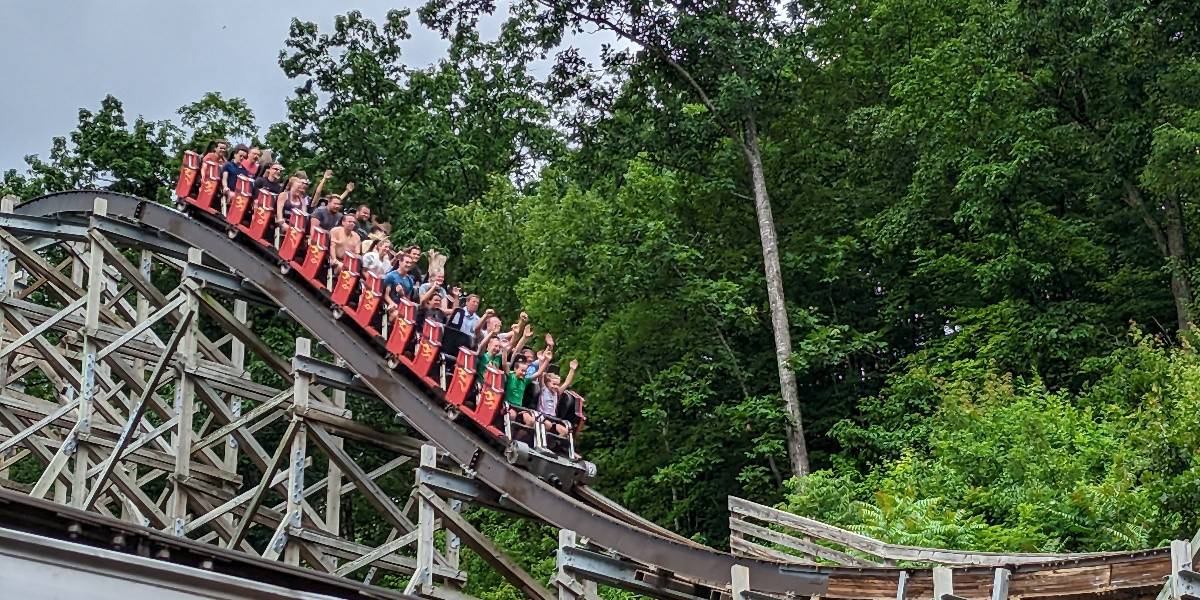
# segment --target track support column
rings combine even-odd
[[[597,585],[594,581],[586,580],[580,580],[566,569],[567,559],[566,550],[577,546],[577,534],[574,530],[561,529],[559,533],[559,544],[556,558],[557,572],[551,583],[557,587],[557,594],[558,600],[599,600]]]
[[[307,440],[307,427],[304,420],[309,409],[310,388],[311,374],[296,372],[294,376],[293,399],[294,419],[299,419],[295,436],[293,437],[288,465],[288,501],[284,518],[289,522],[288,528],[300,528],[302,522],[301,515],[303,510],[305,481],[305,467]],[[300,560],[299,546],[284,539],[284,560],[289,564],[298,565]],[[311,357],[312,342],[310,338],[296,338],[295,356]],[[276,552],[276,548],[269,548],[267,552]],[[273,546],[281,542],[273,540]]]
[[[16,263],[6,243],[0,240],[0,338],[7,336],[8,332],[4,302],[10,298],[15,285]],[[7,357],[0,359],[0,389],[7,388],[12,361]],[[16,205],[17,197],[12,195],[7,195],[0,199],[0,214],[11,214]],[[19,449],[14,448],[0,455],[1,462]],[[0,471],[0,479],[8,479],[8,467],[4,466]],[[17,432],[9,432],[10,436]],[[0,424],[0,430],[5,429]]]
[[[230,361],[238,376],[249,379],[249,375],[245,369],[245,343],[237,336],[231,336],[230,347]],[[236,436],[232,434],[227,437],[224,450],[223,459],[224,466],[227,471],[236,472],[238,461],[238,442]],[[233,317],[243,326],[247,326],[247,304],[245,300],[235,299]],[[242,415],[243,401],[235,395],[229,393],[228,400],[231,415],[236,419]]]
[[[182,355],[185,365],[180,375],[175,395],[174,412],[178,418],[174,439],[175,464],[172,479],[172,493],[169,516],[172,520],[174,535],[184,536],[189,494],[185,481],[190,477],[192,448],[194,435],[193,424],[195,412],[195,382],[190,374],[197,366],[198,326],[199,307],[198,288],[185,282],[189,289],[185,290],[186,300],[182,308],[185,312],[193,315],[188,324],[179,351]],[[188,251],[188,263],[198,265],[202,262],[202,251],[191,247]]]
[[[102,292],[105,286],[104,251],[96,241],[89,237],[87,260],[87,280],[81,378],[77,426],[72,436],[64,444],[74,443],[74,467],[71,477],[71,506],[82,509],[87,493],[87,478],[90,451],[86,443],[82,443],[90,435],[96,391],[96,354],[100,348],[97,339],[103,297]],[[93,214],[99,216],[107,215],[107,200],[98,196],[94,201]]]
[[[332,460],[328,460],[325,512],[326,531],[335,536],[339,536],[341,527],[340,522],[342,479],[342,469]],[[332,394],[332,405],[340,409],[344,409],[346,405],[346,392],[341,389],[335,389]],[[338,449],[343,447],[343,440],[339,436],[335,441],[335,445]],[[345,362],[339,358],[336,362],[337,366],[345,367]]]
[[[433,570],[435,546],[435,517],[433,508],[429,501],[422,495],[417,495],[418,509],[416,568],[408,584],[405,589],[405,593],[414,594],[427,594],[433,592]],[[427,444],[421,447],[420,467],[425,468],[435,469],[437,465],[437,448]]]
[[[934,600],[942,600],[946,595],[954,596],[953,577],[953,572],[952,568],[941,566],[936,566],[932,568],[933,590],[933,596]]]
[[[733,565],[731,568],[731,600],[749,600],[750,584],[750,578],[749,569],[743,565]]]

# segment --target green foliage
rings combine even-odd
[[[1055,551],[1130,549],[1159,545],[1194,532],[1200,521],[1179,496],[1194,490],[1200,434],[1198,426],[1200,360],[1190,351],[1169,348],[1135,333],[1131,344],[1087,364],[1094,381],[1078,393],[1053,392],[1037,381],[1022,381],[995,372],[961,373],[932,382],[935,410],[924,424],[922,448],[909,450],[898,460],[878,465],[864,475],[847,467],[791,483],[787,507],[886,540],[904,544],[988,550]]]

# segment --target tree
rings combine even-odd
[[[70,189],[103,188],[153,199],[166,200],[165,185],[173,175],[171,154],[178,143],[180,130],[169,121],[148,121],[139,116],[131,125],[127,121],[122,103],[110,94],[104,98],[97,112],[81,108],[76,129],[68,136],[53,138],[47,161],[34,154],[25,158],[30,171],[28,192],[45,193]]]
[[[269,144],[294,160],[292,167],[332,168],[339,177],[356,181],[359,190],[354,197],[371,203],[376,212],[393,218],[397,239],[448,249],[454,258],[458,253],[459,234],[446,218],[446,209],[482,195],[490,188],[493,175],[529,181],[531,166],[548,159],[562,148],[559,139],[546,125],[546,110],[530,91],[535,85],[523,64],[506,59],[501,49],[464,37],[451,46],[448,59],[422,70],[403,65],[401,44],[408,38],[407,11],[393,9],[379,25],[355,11],[336,18],[330,32],[322,32],[314,23],[293,22],[287,50],[279,58],[285,74],[299,82],[296,96],[289,101],[289,120],[271,127]]]
[[[212,140],[218,138],[241,139],[251,141],[258,133],[253,113],[243,98],[225,98],[218,92],[208,92],[201,98],[178,109],[177,113],[183,126],[191,131],[190,141],[187,145],[192,148],[203,148]]]
[[[685,95],[693,100],[684,106],[680,119],[699,119],[719,129],[734,144],[746,162],[759,231],[780,392],[788,415],[788,449],[793,474],[804,476],[810,468],[798,388],[791,361],[793,349],[780,260],[779,244],[763,160],[761,120],[770,116],[772,91],[780,86],[789,62],[804,59],[786,44],[793,26],[777,3],[712,1],[691,3],[561,2],[526,0],[513,5],[507,33],[545,51],[560,44],[567,33],[595,26],[639,47],[639,52],[605,50],[603,60],[609,69],[634,63],[631,83],[644,85],[646,98],[662,95]],[[432,0],[420,10],[424,22],[448,37],[461,37],[476,26],[480,14],[494,11],[495,3],[476,0]],[[556,79],[573,93],[596,83],[576,50],[560,53]]]

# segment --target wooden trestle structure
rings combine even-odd
[[[406,592],[432,598],[465,598],[460,548],[465,544],[530,598],[597,598],[597,585],[613,586],[657,598],[684,600],[736,597],[740,600],[818,595],[828,598],[872,598],[1140,597],[1196,595],[1192,543],[1141,552],[1061,557],[946,554],[881,545],[867,538],[731,498],[734,551],[727,573],[686,573],[646,558],[643,544],[604,547],[574,532],[622,527],[685,556],[723,556],[642,521],[587,488],[555,501],[581,506],[605,523],[572,522],[538,508],[537,498],[483,477],[480,449],[462,460],[441,440],[423,438],[412,414],[402,414],[372,381],[379,373],[357,372],[326,349],[327,341],[296,337],[293,356],[282,356],[260,337],[252,318],[287,308],[265,286],[228,266],[206,260],[206,251],[130,218],[145,207],[110,217],[106,195],[99,194],[83,215],[22,214],[12,196],[0,201],[0,487],[29,497],[39,511],[62,505],[63,537],[104,526],[123,538],[140,536],[179,555],[197,552],[195,542],[210,544],[222,559],[206,561],[209,570],[237,573],[230,551],[311,570],[311,578],[295,578],[297,588],[339,596],[335,577],[371,584],[387,573],[407,581]],[[549,588],[517,565],[460,514],[465,503],[559,525],[558,569]],[[347,528],[342,512],[351,498],[356,509],[370,508],[388,533],[370,544]],[[381,410],[397,416],[394,430],[380,431],[355,419],[355,412]],[[385,493],[379,481],[406,482],[410,493],[396,498]],[[20,518],[4,518],[5,498],[0,496],[0,532],[20,525]],[[751,573],[772,575],[771,587],[759,587]],[[38,520],[41,535],[54,531],[54,518]],[[361,588],[350,586],[344,597],[360,597]],[[96,523],[83,527],[83,513],[95,515]]]

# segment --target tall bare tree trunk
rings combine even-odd
[[[793,474],[800,477],[808,475],[810,468],[796,378],[789,361],[792,350],[779,255],[778,240],[769,197],[766,186],[761,154],[758,142],[755,121],[750,117],[743,121],[743,149],[751,172],[757,218],[763,254],[771,321],[774,335],[776,355],[781,394],[787,411],[788,452]]]
[[[1177,198],[1171,196],[1164,204],[1164,227],[1167,246],[1167,257],[1171,275],[1171,289],[1175,303],[1179,332],[1187,331],[1191,325],[1191,305],[1193,298],[1192,286],[1187,273],[1189,264],[1182,208]]]
[[[1167,261],[1171,277],[1171,291],[1176,311],[1178,330],[1181,334],[1191,328],[1191,307],[1193,299],[1193,290],[1187,271],[1190,262],[1182,207],[1177,198],[1173,196],[1165,199],[1158,209],[1153,211],[1144,198],[1140,190],[1127,180],[1124,184],[1125,202],[1136,210],[1150,231],[1157,247]],[[1162,216],[1156,216],[1155,212],[1160,212]]]

